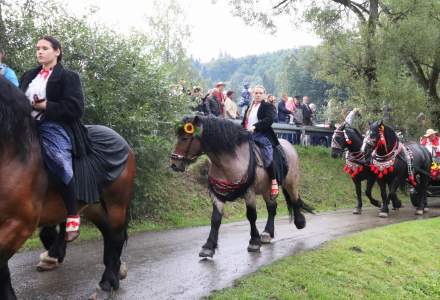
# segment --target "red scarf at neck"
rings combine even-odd
[[[48,79],[47,78],[50,74],[52,71],[52,69],[49,69],[47,70],[43,68],[39,73],[39,75],[41,75],[44,79]]]

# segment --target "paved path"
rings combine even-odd
[[[307,228],[298,230],[284,218],[275,220],[276,236],[272,244],[263,246],[260,253],[247,253],[247,248],[249,237],[249,225],[247,221],[222,225],[220,230],[219,249],[213,260],[199,260],[198,253],[207,236],[210,227],[202,227],[138,234],[130,237],[123,256],[129,267],[128,278],[121,282],[121,287],[114,299],[196,299],[209,294],[213,290],[231,286],[235,280],[283,257],[314,248],[329,240],[366,229],[409,220],[416,219],[413,208],[405,208],[397,212],[392,212],[388,219],[377,218],[377,209],[365,209],[363,215],[353,215],[350,210],[314,215],[307,215]],[[102,243],[98,241],[70,245],[65,261],[59,269],[49,273],[38,273],[34,267],[37,262],[40,251],[32,251],[16,254],[10,262],[13,284],[19,299],[86,299],[93,291],[103,271],[102,258]],[[435,208],[422,218],[440,216],[440,209]],[[264,227],[264,221],[257,224],[261,231]]]

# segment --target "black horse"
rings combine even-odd
[[[338,158],[346,151],[348,151],[346,159],[346,164],[344,168],[345,172],[351,175],[355,187],[357,199],[357,204],[353,211],[353,214],[361,214],[362,210],[362,199],[361,182],[367,180],[366,195],[369,199],[371,204],[377,207],[380,207],[380,202],[372,197],[371,191],[376,180],[376,176],[369,168],[369,164],[365,154],[360,151],[361,149],[363,138],[359,131],[353,128],[348,123],[344,123],[334,131],[331,144],[331,156],[334,158]],[[399,203],[398,199],[395,200],[398,201],[392,203]]]
[[[384,124],[382,120],[370,124],[370,129],[365,137],[361,150],[364,154],[371,154],[371,160],[370,169],[376,174],[378,183],[380,187],[382,200],[382,206],[379,217],[387,217],[389,212],[388,207],[389,200],[396,196],[396,189],[407,180],[415,189],[417,195],[412,204],[417,207],[416,214],[420,215],[423,214],[426,203],[427,189],[430,179],[431,156],[426,149],[418,144],[411,144],[405,145],[400,142],[396,134],[392,128]],[[389,184],[389,193],[387,197],[386,184]]]

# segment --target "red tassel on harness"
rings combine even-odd
[[[393,172],[394,170],[394,166],[393,165],[389,167],[389,172]]]
[[[353,144],[352,143],[352,140],[350,139],[346,139],[346,143],[349,145]]]
[[[383,173],[379,173],[378,178],[381,179],[383,178]]]
[[[414,175],[413,177],[412,175],[408,177],[409,182],[410,182],[415,188],[417,184],[415,180],[414,179]]]

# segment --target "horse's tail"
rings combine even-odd
[[[299,196],[296,202],[295,200],[295,203],[285,188],[282,188],[288,209],[289,215],[289,221],[291,222],[294,220],[295,210],[303,210],[309,213],[314,214],[314,208],[311,206],[302,201],[302,200]]]

